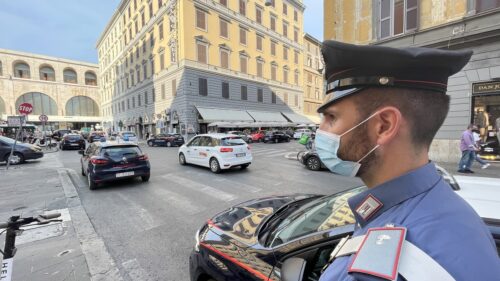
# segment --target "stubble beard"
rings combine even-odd
[[[369,139],[366,133],[367,131],[367,122],[354,130],[342,138],[338,153],[339,158],[346,161],[350,161],[357,162],[367,154],[371,150],[377,145],[371,144]],[[356,175],[358,177],[362,178],[362,179],[370,174],[374,166],[376,166],[378,157],[377,156],[377,151],[375,150],[362,161],[360,162],[361,166]]]

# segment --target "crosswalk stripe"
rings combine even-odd
[[[180,194],[167,189],[166,187],[155,188],[151,189],[154,194],[156,198],[161,198],[167,201],[168,205],[174,205],[176,209],[180,209],[187,214],[192,215],[199,213],[205,210],[202,206],[197,205],[191,200]]]
[[[267,158],[268,157],[274,157],[283,155],[287,152],[283,151],[278,152],[270,153],[269,153],[263,156]]]
[[[210,196],[220,200],[227,201],[235,200],[236,196],[235,195],[225,192],[213,187],[185,178],[179,176],[175,174],[167,174],[162,177],[166,179],[174,182],[178,184],[196,191],[202,192]]]
[[[247,191],[253,193],[259,192],[263,190],[261,188],[250,185],[245,184],[241,182],[234,181],[224,178],[218,178],[217,181],[221,182],[230,183],[232,187],[245,191]]]

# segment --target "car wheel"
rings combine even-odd
[[[82,176],[86,176],[84,169],[83,170],[83,165],[81,165],[81,172]]]
[[[306,164],[307,168],[311,170],[316,171],[320,170],[321,166],[321,163],[318,157],[314,156],[312,156],[308,158]]]
[[[152,147],[154,145],[152,141],[149,141],[147,142],[148,146]]]
[[[150,178],[150,175],[146,175],[148,176],[141,176],[141,180],[144,182],[148,182]]]
[[[216,158],[212,158],[210,161],[210,168],[213,173],[217,173],[216,174],[221,172],[221,170],[218,160]]]
[[[93,190],[97,188],[97,184],[92,180],[90,173],[87,173],[87,176],[89,188],[91,190]]]
[[[247,142],[250,144],[251,142],[252,144],[252,139],[250,137]]]
[[[10,165],[16,165],[20,164],[24,162],[24,156],[20,153],[15,151],[10,159]],[[11,153],[7,154],[5,158],[5,162],[9,161],[9,158],[10,154]]]
[[[187,164],[185,156],[183,153],[180,153],[179,156],[179,161],[180,165],[185,165]]]
[[[245,165],[241,165],[240,168],[243,170],[249,167],[250,164],[243,164]]]
[[[167,147],[171,147],[172,146],[171,142],[167,142],[166,145]]]

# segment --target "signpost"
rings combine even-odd
[[[12,159],[19,135],[22,133],[23,119],[27,119],[26,118],[27,115],[33,112],[33,106],[29,103],[23,103],[19,105],[18,109],[19,113],[23,116],[19,116],[19,129],[16,135],[14,143],[11,149],[10,155],[7,162],[6,170],[8,170],[10,165],[11,159]]]

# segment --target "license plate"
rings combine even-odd
[[[80,144],[74,143],[72,143],[71,146],[78,146]]]
[[[117,178],[121,177],[132,176],[134,175],[134,171],[130,171],[130,172],[117,173],[116,176]]]
[[[245,153],[240,153],[236,154],[236,157],[243,157],[247,154]]]

